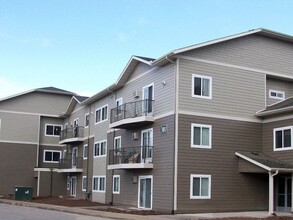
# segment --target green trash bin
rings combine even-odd
[[[21,201],[28,200],[32,200],[33,194],[33,189],[32,187],[16,186],[14,188],[14,196],[15,200],[23,200]]]

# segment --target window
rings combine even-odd
[[[281,91],[273,90],[269,90],[269,98],[282,100],[285,99],[285,92]]]
[[[88,127],[89,125],[89,114],[86,114],[85,117],[85,127]]]
[[[212,126],[210,125],[195,124],[191,124],[191,147],[200,148],[211,148],[212,146],[211,141],[212,143],[212,137],[211,139],[212,133]]]
[[[87,159],[88,155],[88,145],[84,145],[83,150],[83,158],[84,160]]]
[[[107,117],[108,113],[107,114],[108,110],[108,106],[104,106],[96,110],[96,123],[100,123],[101,122],[106,121],[108,116]]]
[[[45,132],[46,136],[60,136],[61,131],[62,127],[61,125],[56,125],[46,124],[46,130]]]
[[[293,149],[292,137],[293,133],[293,126],[290,126],[286,127],[278,128],[274,129],[274,150],[277,151],[285,150],[289,149]]]
[[[83,176],[82,179],[82,191],[86,191],[87,187],[87,176]]]
[[[48,150],[44,150],[44,157],[43,162],[52,163],[58,163],[60,158],[61,158],[61,151]]]
[[[190,199],[210,199],[211,197],[211,176],[209,175],[197,175],[191,174],[190,179]]]
[[[94,176],[93,179],[93,191],[98,192],[105,192],[105,183],[106,181],[105,176]]]
[[[212,97],[212,77],[209,77],[200,75],[192,74],[192,97],[197,97],[211,99]]]
[[[120,192],[120,175],[114,175],[113,178],[113,193],[115,194],[119,194]]]
[[[106,155],[107,147],[107,141],[105,140],[103,141],[101,141],[94,144],[94,157],[99,157],[104,156]]]
[[[121,136],[118,136],[114,138],[114,150],[120,151],[121,147]]]
[[[67,156],[67,150],[63,150],[63,158],[66,158]]]
[[[78,118],[74,120],[73,123],[73,127],[78,127],[79,125],[79,119]]]

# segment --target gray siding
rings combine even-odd
[[[36,192],[36,180],[34,177],[34,172],[33,170],[36,163],[36,145],[18,144],[0,143],[0,152],[1,150],[0,159],[0,183],[1,181],[0,188],[0,194],[13,194],[14,192],[13,186],[26,186],[33,187],[34,193]]]
[[[128,81],[132,80],[140,76],[144,73],[148,71],[153,68],[154,67],[152,67],[148,65],[143,63],[139,63],[136,67],[131,76],[129,77]]]
[[[292,82],[277,80],[278,79],[273,79],[267,78],[266,83],[267,106],[275,103],[281,101],[281,100],[269,98],[269,90],[274,90],[281,91],[285,92],[285,98],[288,98],[293,96],[293,84]]]
[[[212,114],[250,119],[256,119],[255,112],[264,109],[265,105],[265,75],[263,74],[215,65],[180,59],[179,64],[179,110],[188,111],[195,113]],[[192,97],[192,74],[197,74],[212,77],[212,99],[207,99]]]
[[[268,202],[268,175],[256,174],[258,175],[240,173],[238,169],[238,159],[234,153],[238,151],[261,151],[262,147],[262,124],[228,120],[183,115],[179,115],[178,134],[179,141],[178,144],[178,201],[178,212],[212,212],[260,210],[267,210]],[[190,174],[204,174],[211,175],[211,199],[190,199]],[[207,149],[191,148],[191,123],[212,125],[212,149]]]
[[[46,125],[58,125],[62,126],[62,130],[63,128],[63,119],[59,118],[47,117],[41,117],[40,130],[40,144],[46,145],[47,144],[59,145],[60,136],[47,136],[46,133]],[[37,131],[36,134],[37,136]]]
[[[39,167],[42,168],[58,168],[58,163],[56,163],[44,162],[44,151],[47,150],[61,151],[61,157],[63,157],[63,149],[60,145],[60,147],[56,146],[52,146],[40,145],[39,150]]]
[[[253,68],[278,73],[286,74],[293,77],[293,67],[292,63],[293,57],[293,47],[292,43],[285,42],[267,37],[256,35],[252,35],[243,37],[232,40],[227,41],[209,46],[186,52],[184,55],[204,59],[225,63],[230,64]]]

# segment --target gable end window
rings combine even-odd
[[[96,124],[107,120],[108,118],[108,106],[104,106],[96,110],[95,117],[95,122]]]
[[[191,174],[190,177],[190,199],[210,199],[211,197],[211,175],[199,175]]]
[[[289,127],[276,128],[273,130],[274,134],[274,150],[277,151],[293,149],[293,143],[292,139],[293,131],[293,126],[287,126]]]
[[[61,151],[48,150],[44,150],[44,153],[43,162],[50,163],[58,163],[60,158],[61,158]]]
[[[285,92],[281,91],[273,90],[269,90],[269,98],[283,100],[285,99]]]
[[[192,97],[194,97],[210,99],[212,98],[212,77],[205,76],[194,74],[192,74]]]
[[[198,148],[205,148],[209,149],[212,148],[212,143],[211,145],[212,139],[212,127],[211,125],[195,124],[191,124],[191,147]]]
[[[60,136],[61,131],[62,127],[63,126],[59,125],[46,124],[46,127],[45,132],[46,136]]]

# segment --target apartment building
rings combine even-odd
[[[276,211],[292,211],[293,153],[292,137],[293,133],[293,37],[265,29],[257,29],[242,33],[175,50],[168,53],[157,59],[135,56],[130,59],[116,83],[88,98],[72,98],[64,111],[60,111],[59,120],[63,121],[59,144],[62,148],[63,156],[56,170],[64,195],[74,196],[108,204],[133,206],[144,209],[152,209],[169,213],[176,213],[268,210],[270,214]]]

